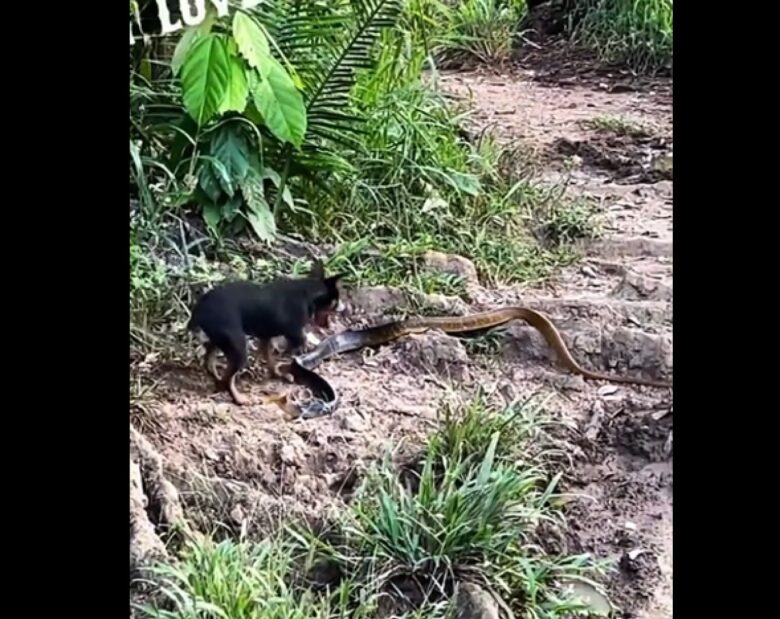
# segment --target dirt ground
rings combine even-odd
[[[670,390],[587,382],[556,369],[540,334],[520,323],[502,329],[497,354],[487,357],[468,353],[462,341],[438,333],[401,340],[374,353],[360,352],[327,362],[321,368],[342,394],[342,404],[332,417],[286,423],[274,406],[235,407],[223,394],[217,395],[199,367],[155,369],[156,382],[142,414],[144,434],[165,460],[165,472],[180,490],[186,513],[205,531],[220,523],[232,529],[264,529],[291,515],[319,515],[338,505],[340,495],[351,488],[363,464],[393,443],[415,444],[437,424],[437,407],[453,388],[466,394],[481,386],[497,386],[507,397],[530,395],[542,389],[554,393],[547,406],[576,427],[568,446],[573,465],[566,490],[587,496],[570,501],[568,549],[617,559],[619,568],[608,584],[625,617],[664,619],[672,617],[672,398]],[[541,68],[535,58],[528,58],[508,74],[454,73],[441,75],[441,84],[454,98],[471,99],[477,108],[471,119],[474,134],[489,126],[501,139],[536,152],[550,183],[569,173],[569,191],[596,199],[603,219],[603,237],[584,248],[585,259],[541,286],[486,289],[472,282],[469,306],[441,297],[427,300],[444,311],[467,312],[518,303],[546,311],[557,323],[576,356],[587,368],[666,379],[672,374],[672,98],[670,81],[636,83],[627,75],[581,72],[565,65]],[[386,305],[404,305],[403,295],[388,289],[354,291],[348,300],[349,312],[337,329],[361,320],[387,318]],[[594,119],[608,117],[643,126],[643,132],[616,135],[593,125]],[[244,378],[243,387],[254,399],[281,385]]]

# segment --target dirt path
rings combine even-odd
[[[604,367],[626,367],[629,372],[641,369],[659,375],[672,370],[672,140],[672,106],[668,83],[637,92],[609,93],[607,83],[545,85],[529,80],[533,70],[522,76],[444,75],[441,86],[461,98],[471,98],[477,110],[472,119],[475,133],[492,124],[500,138],[535,151],[545,164],[545,177],[552,181],[561,179],[563,159],[575,157],[569,191],[598,200],[603,216],[603,237],[585,249],[586,260],[562,273],[542,289],[485,292],[480,301],[486,305],[515,300],[547,310],[572,336],[576,349],[600,356]],[[575,548],[618,559],[620,569],[613,579],[613,593],[628,614],[649,619],[672,618],[672,534],[673,476],[671,394],[663,391],[576,385],[568,403],[561,406],[561,412],[573,415],[584,430],[572,489],[590,495],[592,500],[579,502],[569,511]],[[524,345],[538,339],[532,332],[516,339]]]
[[[323,516],[353,484],[366,459],[377,455],[391,443],[418,441],[436,425],[438,406],[454,389],[465,394],[485,385],[508,397],[523,397],[544,390],[554,393],[548,407],[577,426],[566,448],[576,464],[568,490],[591,496],[570,502],[571,537],[558,542],[569,549],[617,559],[620,567],[610,582],[611,593],[624,609],[624,617],[672,618],[672,431],[671,394],[666,390],[590,383],[558,371],[542,338],[531,328],[517,324],[500,331],[495,351],[481,356],[458,339],[435,333],[400,340],[372,354],[365,351],[327,362],[321,369],[341,392],[342,404],[333,416],[302,423],[285,423],[274,406],[235,407],[223,394],[215,395],[199,366],[154,369],[155,386],[146,396],[145,413],[136,420],[165,463],[165,475],[178,486],[187,516],[204,532],[219,523],[232,530],[263,531],[289,515]],[[472,91],[478,110],[474,117],[475,130],[496,122],[502,139],[533,147],[544,164],[546,179],[553,183],[564,172],[564,159],[575,157],[570,190],[598,198],[604,218],[604,237],[587,248],[587,258],[540,288],[487,290],[473,282],[470,307],[458,300],[432,296],[424,301],[445,312],[465,312],[517,303],[544,310],[553,317],[576,356],[589,368],[667,378],[672,371],[672,185],[668,169],[655,164],[671,151],[671,98],[647,93],[608,93],[596,87],[546,86],[530,81],[527,74],[499,77],[443,75],[443,87],[460,97]],[[409,304],[408,296],[385,288],[352,292],[348,320],[386,318],[390,308]],[[600,117],[605,126],[613,115],[645,123],[652,135],[615,136],[580,124]],[[245,378],[244,389],[254,398],[281,385]]]

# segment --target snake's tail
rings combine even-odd
[[[514,308],[513,312],[516,318],[522,319],[538,330],[544,337],[547,342],[556,353],[562,364],[567,370],[593,380],[602,380],[612,382],[667,388],[673,387],[671,382],[606,374],[588,370],[579,365],[571,354],[559,332],[552,322],[543,314],[527,308]]]

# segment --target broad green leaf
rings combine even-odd
[[[171,62],[171,68],[174,75],[178,75],[188,53],[194,43],[200,38],[210,32],[216,18],[214,11],[209,11],[203,22],[197,26],[187,29],[182,36],[176,46],[174,52]]]
[[[451,169],[448,174],[459,191],[466,194],[473,196],[479,195],[481,188],[479,180],[475,175],[471,174],[458,172]]]
[[[257,109],[252,98],[250,100],[243,113],[246,118],[256,125],[264,125],[263,117]],[[254,93],[261,79],[257,71],[250,69],[246,74],[249,92]]]
[[[203,209],[203,214],[204,220],[212,233],[217,233],[221,216],[219,207],[213,203],[207,203]]]
[[[264,166],[260,174],[262,180],[270,180],[276,188],[279,188],[281,181],[281,177],[272,167]]]
[[[251,154],[249,144],[238,123],[233,122],[224,124],[214,131],[211,142],[210,149],[211,155],[225,166],[227,175],[231,180],[237,183],[244,179],[250,166],[250,158]]]
[[[249,92],[249,88],[246,73],[241,59],[235,56],[229,56],[230,68],[230,75],[227,92],[218,111],[223,114],[229,111],[243,112],[245,110]]]
[[[255,105],[262,116],[267,127],[277,138],[284,142],[289,142],[296,146],[301,146],[306,130],[306,111],[302,95],[296,88],[286,71],[275,59],[269,57],[267,64],[267,73],[264,78],[255,88],[252,94]]]
[[[232,29],[233,31],[233,36],[238,46],[239,51],[251,66],[263,72],[263,67],[270,56],[270,51],[268,39],[258,24],[249,15],[239,11],[234,14]]]
[[[230,78],[230,64],[226,46],[222,37],[214,34],[207,34],[194,43],[183,64],[181,71],[182,93],[185,106],[191,117],[201,126],[208,122],[217,112],[226,95]]]
[[[278,190],[280,186],[281,182],[281,177],[276,171],[267,166],[262,169],[261,176],[262,180],[270,180]],[[282,194],[282,199],[289,207],[294,208],[294,202],[288,185],[285,185]]]
[[[204,161],[200,168],[198,177],[199,185],[202,190],[211,201],[216,202],[219,198],[221,194],[220,184],[211,164],[209,161]]]
[[[269,243],[274,242],[276,235],[276,228],[274,219],[271,211],[267,204],[262,211],[248,211],[246,215],[247,220],[252,229],[261,241]]]
[[[212,169],[222,189],[227,195],[232,197],[235,192],[234,182],[226,167],[220,160],[214,158],[210,160]]]
[[[265,199],[265,192],[262,178],[254,169],[250,169],[248,173],[240,184],[241,191],[247,203],[249,210],[257,210],[261,209],[263,205],[267,206],[267,202]]]
[[[254,104],[254,102],[250,100],[250,101],[243,113],[246,118],[256,125],[263,125],[264,121],[262,116],[259,112]]]
[[[241,190],[247,204],[247,209],[246,218],[255,233],[262,241],[271,242],[275,239],[276,232],[276,228],[273,214],[265,198],[264,193],[263,182],[259,175],[253,171],[249,173],[241,185]]]
[[[290,190],[288,185],[285,186],[282,192],[282,199],[290,208],[294,208],[294,201]]]
[[[240,195],[236,194],[227,201],[221,208],[221,217],[224,221],[231,222],[234,220],[239,211],[242,204],[242,200]]]

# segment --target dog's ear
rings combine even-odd
[[[325,279],[325,269],[323,263],[317,259],[313,263],[310,273],[310,277],[320,279]]]
[[[336,284],[348,274],[346,273],[338,273],[336,274],[328,277],[324,280],[329,284],[333,284],[334,285]]]

